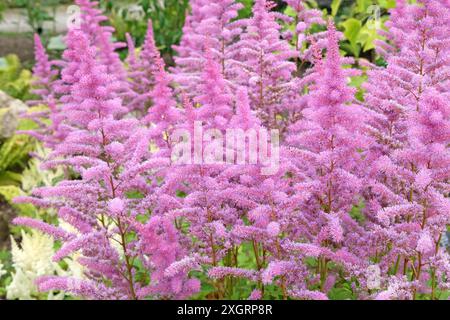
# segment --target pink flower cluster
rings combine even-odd
[[[294,20],[274,11],[272,1],[255,0],[251,19],[237,19],[241,4],[233,0],[221,1],[192,0],[174,67],[168,72],[154,42],[151,21],[143,49],[137,54],[132,38],[128,36],[129,56],[123,64],[114,50],[122,46],[111,41],[112,29],[101,24],[106,19],[90,0],[75,0],[82,10],[82,25],[69,31],[62,62],[50,62],[37,37],[36,92],[50,110],[33,118],[49,116],[32,134],[53,151],[43,167],[64,166],[67,178],[53,187],[37,188],[30,197],[20,197],[15,200],[57,210],[59,219],[73,226],[71,231],[27,218],[16,218],[16,223],[49,233],[63,243],[53,259],[58,261],[79,251],[78,262],[85,266],[85,279],[44,277],[38,280],[40,290],[60,290],[90,299],[183,299],[198,294],[202,283],[212,288],[205,297],[223,299],[246,293],[239,298],[328,299],[333,291],[345,289],[353,299],[409,299],[425,297],[435,299],[450,288],[450,255],[440,243],[450,223],[450,102],[450,8],[445,0],[419,0],[414,6],[401,0],[391,12],[386,41],[377,46],[387,61],[387,68],[373,67],[368,73],[363,102],[356,100],[348,79],[361,73],[349,67],[355,62],[339,54],[339,34],[331,20],[326,24],[319,11],[310,9],[304,1],[286,1],[297,14]],[[171,156],[177,142],[171,134],[180,128],[194,133],[195,122],[224,133],[227,129],[278,129],[281,135],[280,169],[274,175],[261,175],[260,164],[173,164]],[[328,24],[325,32],[311,34],[311,26]],[[283,30],[285,24],[293,25],[294,34]]]

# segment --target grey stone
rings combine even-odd
[[[21,101],[13,98],[8,95],[0,90],[0,139],[5,139],[13,136],[17,128],[19,121],[19,115],[27,110],[27,105]]]

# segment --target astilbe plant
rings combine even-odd
[[[231,244],[227,243],[226,228],[233,225],[236,221],[237,217],[236,209],[229,205],[226,197],[222,194],[224,186],[219,176],[224,169],[224,164],[214,164],[215,159],[211,158],[208,163],[203,163],[203,151],[191,155],[189,147],[189,157],[194,156],[188,164],[175,166],[171,170],[166,176],[165,182],[161,188],[170,215],[176,218],[178,226],[182,226],[184,221],[188,222],[187,237],[195,237],[196,241],[188,240],[190,249],[182,263],[177,263],[166,271],[171,275],[181,269],[194,266],[198,269],[200,265],[216,267],[226,253],[225,247]],[[209,56],[202,74],[201,88],[202,94],[196,101],[199,105],[199,109],[195,109],[185,100],[186,114],[185,129],[192,133],[194,139],[195,126],[199,124],[206,129],[217,129],[219,133],[223,133],[232,116],[232,97],[228,94],[226,85],[221,73],[219,64]],[[202,144],[193,147],[203,149],[207,144]],[[184,198],[179,197],[180,192],[186,194]],[[218,297],[224,298],[219,293]],[[193,142],[193,146],[198,142]]]
[[[50,61],[39,38],[36,34],[35,39],[35,49],[36,65],[34,71],[36,93],[40,99],[29,103],[34,104],[40,103],[47,106],[47,110],[31,113],[24,116],[34,120],[39,128],[23,132],[38,139],[47,147],[52,148],[64,139],[68,131],[64,123],[65,115],[62,109],[62,103],[68,103],[71,97],[69,93],[73,84],[79,79],[79,75],[76,71],[78,67],[77,47],[70,47],[64,52],[62,61]],[[97,8],[98,2],[87,0],[77,0],[76,4],[80,7],[81,13],[76,22],[74,28],[81,30],[87,38],[91,46],[95,47],[95,54],[107,67],[109,73],[113,74],[120,83],[119,90],[122,97],[129,97],[132,93],[126,81],[127,75],[118,55],[115,50],[124,46],[112,42],[112,35],[114,31],[113,27],[100,25],[108,18],[102,14],[101,10]],[[129,103],[130,109],[134,105]],[[76,40],[70,44],[75,45]],[[68,66],[68,61],[73,63]]]
[[[334,289],[348,288],[352,297],[367,299],[409,299],[427,296],[436,299],[443,290],[449,290],[450,256],[439,244],[449,222],[448,178],[450,131],[448,9],[446,2],[421,0],[412,5],[400,0],[390,16],[388,40],[377,47],[388,63],[386,68],[376,67],[368,72],[365,99],[357,103],[348,79],[360,73],[350,67],[354,59],[339,56],[340,34],[330,20],[327,31],[309,34],[313,24],[325,24],[319,11],[309,9],[302,0],[285,1],[295,13],[292,19],[274,11],[272,1],[255,0],[251,18],[237,20],[240,2],[192,0],[180,45],[176,47],[176,65],[169,74],[155,44],[151,20],[143,48],[137,54],[131,36],[127,36],[129,53],[126,63],[121,62],[115,50],[123,45],[111,41],[112,30],[94,1],[76,0],[82,11],[81,24],[69,32],[59,74],[37,39],[35,76],[40,101],[49,104],[49,122],[32,134],[53,150],[43,168],[66,167],[66,178],[54,186],[35,189],[32,195],[15,200],[57,211],[59,220],[71,225],[70,229],[22,217],[14,222],[50,234],[62,244],[53,259],[57,262],[77,252],[77,262],[84,266],[83,278],[43,277],[36,282],[42,291],[59,290],[90,299],[179,299],[191,297],[200,291],[200,284],[210,284],[211,291],[200,293],[207,298],[238,298],[328,299]],[[270,129],[278,129],[283,136],[279,167],[269,175],[263,174],[266,157],[277,153],[273,146],[264,146]],[[245,138],[239,145],[237,136],[228,141],[229,129],[240,131]],[[292,36],[283,31],[280,21],[296,32]]]
[[[364,178],[361,174],[364,164],[363,158],[369,142],[363,133],[366,115],[363,109],[353,103],[354,90],[347,86],[347,74],[352,73],[351,69],[343,69],[341,65],[343,61],[339,54],[338,39],[334,25],[330,22],[328,28],[327,43],[327,55],[325,61],[317,61],[314,70],[314,83],[308,96],[308,106],[303,112],[304,118],[292,126],[292,132],[288,139],[290,147],[287,153],[291,155],[291,160],[298,169],[298,177],[295,186],[295,195],[291,202],[291,210],[295,210],[299,216],[294,237],[286,239],[285,248],[300,260],[309,257],[317,258],[316,272],[320,278],[310,277],[310,285],[319,289],[325,294],[340,276],[348,280],[366,267],[364,248],[365,238],[364,228],[350,215],[351,208],[360,202]],[[302,297],[311,293],[304,288],[305,281],[300,281],[300,287],[292,286],[294,296]],[[288,272],[289,268],[286,264],[283,272]],[[292,266],[300,262],[290,262]],[[315,293],[318,298],[321,293]]]
[[[400,147],[406,139],[405,119],[408,112],[417,105],[423,92],[430,87],[442,92],[449,91],[449,59],[447,53],[449,49],[448,32],[449,24],[445,16],[448,11],[443,5],[444,1],[424,1],[417,5],[406,5],[403,1],[399,1],[398,7],[392,10],[391,20],[386,23],[390,28],[389,43],[379,42],[378,48],[386,57],[388,64],[387,68],[379,68],[369,72],[369,81],[365,86],[367,93],[365,97],[366,104],[374,113],[370,129],[371,133],[385,148],[384,152]]]
[[[378,297],[384,299],[411,299],[425,293],[435,300],[440,290],[448,290],[448,253],[439,244],[449,224],[448,175],[449,154],[448,150],[449,134],[449,55],[450,43],[448,39],[449,26],[445,1],[421,1],[411,6],[400,0],[398,8],[394,9],[389,24],[392,34],[389,38],[391,44],[380,44],[389,65],[386,69],[374,70],[370,74],[366,104],[374,112],[369,131],[376,141],[371,150],[372,166],[367,175],[371,180],[367,194],[367,215],[374,225],[370,232],[374,245],[372,254],[386,276]]]
[[[62,164],[72,169],[80,177],[75,180],[65,180],[55,186],[36,189],[32,197],[18,198],[17,202],[29,202],[40,207],[57,209],[59,218],[73,226],[73,233],[57,227],[26,218],[17,218],[15,223],[36,228],[51,235],[63,244],[53,258],[56,262],[76,251],[82,251],[77,261],[86,268],[87,279],[77,279],[58,277],[43,277],[37,281],[41,291],[62,290],[85,298],[130,299],[144,298],[146,294],[161,297],[182,297],[195,291],[196,284],[188,281],[185,274],[178,274],[171,277],[163,277],[163,270],[181,254],[175,229],[170,229],[167,218],[153,216],[147,223],[145,217],[150,207],[138,207],[139,200],[133,198],[131,194],[149,195],[157,184],[161,168],[168,164],[168,159],[153,157],[149,152],[150,134],[147,128],[140,127],[137,120],[124,118],[128,111],[121,103],[117,79],[107,72],[107,67],[96,59],[96,49],[90,45],[87,37],[81,31],[71,30],[67,42],[77,48],[78,79],[72,83],[69,102],[64,104],[65,124],[70,130],[64,140],[56,146],[45,166],[49,168]],[[160,236],[167,233],[172,236],[165,238],[163,247]],[[144,270],[138,270],[138,260],[142,262]],[[152,278],[150,291],[148,285],[150,274]],[[140,214],[145,218],[141,223]],[[152,244],[154,240],[158,245]]]

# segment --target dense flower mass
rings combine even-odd
[[[441,243],[450,223],[450,8],[445,0],[419,0],[414,4],[399,0],[384,30],[385,41],[379,41],[378,50],[386,61],[387,67],[369,66],[363,99],[357,99],[349,81],[360,74],[353,59],[341,56],[339,43],[342,36],[331,19],[327,23],[319,10],[310,9],[302,0],[285,1],[295,15],[291,18],[273,10],[276,4],[266,0],[254,0],[251,18],[238,19],[242,5],[235,0],[217,1],[192,0],[173,67],[168,69],[156,46],[151,20],[143,47],[138,52],[131,36],[127,34],[128,56],[122,63],[116,50],[124,45],[112,41],[113,31],[94,1],[76,0],[82,11],[80,25],[71,27],[65,39],[67,47],[61,61],[50,61],[37,35],[36,39],[35,92],[40,98],[30,103],[49,106],[47,110],[26,116],[38,122],[38,129],[28,133],[41,141],[52,151],[43,164],[44,169],[64,168],[64,179],[56,184],[35,189],[30,196],[17,197],[14,201],[57,212],[59,226],[28,218],[16,218],[15,223],[50,235],[62,245],[53,253],[53,242],[46,238],[45,263],[39,268],[51,268],[50,273],[32,274],[39,291],[62,292],[89,299],[180,299],[192,297],[218,299],[328,299],[333,292],[345,292],[349,299],[436,299],[450,289],[450,254]],[[58,262],[64,259],[78,263],[82,271],[79,278],[57,271]]]

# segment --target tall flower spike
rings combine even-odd
[[[145,116],[152,105],[152,92],[154,88],[156,80],[156,74],[160,72],[161,57],[155,43],[153,29],[152,21],[149,19],[147,30],[147,32],[143,46],[139,55],[137,56],[134,48],[134,44],[131,38],[127,35],[129,50],[129,54],[127,61],[129,67],[128,72],[128,76],[131,87],[128,106],[131,111],[135,112],[139,118]]]
[[[54,70],[54,63],[50,61],[44,47],[38,34],[34,34],[35,50],[35,60],[36,62],[33,68],[33,73],[34,81],[32,85],[34,87],[33,94],[37,95],[40,99],[36,101],[32,101],[28,102],[32,105],[40,104],[47,105],[48,101],[52,100],[54,94],[52,86],[55,79],[58,74],[58,70]]]
[[[291,49],[288,42],[280,37],[281,25],[276,21],[280,18],[287,19],[287,17],[271,11],[274,3],[264,0],[255,0],[253,7],[253,16],[249,21],[245,31],[236,47],[237,60],[239,60],[239,64],[235,66],[235,71],[242,85],[248,86],[253,108],[257,111],[264,124],[271,128],[280,128],[279,118],[283,115],[287,117],[285,113],[289,104],[285,98],[289,96],[289,91],[294,89],[292,74],[296,68],[291,59],[299,55]]]
[[[206,61],[202,73],[200,82],[197,89],[199,94],[194,100],[201,106],[198,111],[199,119],[209,126],[216,129],[223,129],[231,118],[232,116],[232,99],[229,88],[226,83],[220,70],[220,66],[214,59],[209,49],[206,49]]]
[[[242,28],[245,24],[245,20],[236,20],[239,10],[243,8],[243,5],[235,0],[214,0],[210,1],[198,0],[190,0],[192,10],[191,15],[187,17],[186,23],[180,45],[174,47],[178,54],[175,57],[176,66],[172,69],[172,73],[176,82],[181,86],[181,90],[186,91],[192,98],[197,94],[195,82],[199,80],[202,70],[202,66],[206,60],[205,48],[204,43],[208,41],[209,53],[220,66],[220,70],[223,76],[227,80],[231,80],[236,77],[233,66],[236,62],[234,58],[236,50],[235,43],[237,39],[242,32]]]
[[[173,131],[177,126],[181,120],[181,115],[174,98],[174,94],[172,89],[170,86],[170,79],[165,70],[162,58],[159,58],[155,61],[156,67],[160,70],[155,73],[155,84],[151,93],[151,97],[153,102],[153,105],[144,119],[144,123],[155,125],[152,129],[156,138],[159,142],[159,147],[165,149],[171,149],[170,137]]]
[[[32,93],[37,95],[38,99],[27,102],[32,106],[40,105],[48,108],[43,110],[29,112],[22,115],[25,118],[33,120],[37,126],[36,130],[22,131],[20,132],[34,137],[45,144],[48,147],[52,147],[56,141],[54,139],[53,135],[54,129],[59,126],[59,108],[56,103],[55,82],[56,84],[59,70],[55,69],[56,61],[50,61],[40,38],[36,33],[34,37],[35,45],[35,57],[36,63],[33,69],[33,76],[34,80],[32,84],[33,89]],[[51,121],[50,125],[47,120]]]
[[[112,26],[102,25],[103,22],[108,21],[108,18],[102,14],[102,11],[98,8],[99,2],[88,0],[76,0],[75,4],[79,6],[81,10],[80,23],[80,29],[88,38],[90,45],[97,48],[97,57],[101,63],[107,66],[107,72],[115,76],[117,80],[121,82],[120,90],[123,96],[129,95],[129,90],[126,71],[116,50],[127,46],[123,43],[113,42],[113,38],[112,34],[116,31]]]
[[[327,40],[327,55],[324,62],[318,64],[314,71],[315,82],[309,94],[308,108],[304,109],[304,118],[296,124],[296,131],[287,140],[295,147],[291,149],[292,163],[297,166],[296,171],[301,172],[295,188],[295,195],[288,206],[293,210],[301,213],[301,221],[308,221],[308,228],[299,230],[305,239],[312,244],[321,248],[319,259],[322,261],[321,272],[325,272],[330,276],[339,270],[329,270],[328,261],[332,260],[352,274],[355,265],[361,268],[364,264],[365,252],[364,247],[365,231],[348,215],[353,205],[357,204],[362,193],[363,179],[361,173],[364,166],[363,156],[369,146],[368,140],[364,135],[364,126],[366,119],[364,109],[352,103],[354,90],[347,86],[347,72],[342,67],[343,60],[340,56],[337,35],[334,24],[330,21],[328,25]],[[326,291],[327,278],[321,275],[320,289]],[[337,250],[333,252],[334,248],[342,247],[347,251]]]

